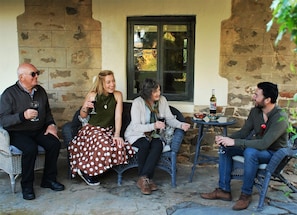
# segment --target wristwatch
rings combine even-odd
[[[52,126],[56,128],[57,130],[57,126],[55,124],[51,124],[48,126]]]

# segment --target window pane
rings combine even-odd
[[[139,71],[157,71],[157,26],[151,25],[134,25],[134,62],[135,68]]]
[[[177,94],[185,93],[186,91],[186,73],[165,73],[163,79],[164,80],[163,85],[163,91],[164,93]]]
[[[187,65],[187,26],[185,25],[164,25],[163,27],[164,35],[163,33],[164,51],[164,62],[163,66],[165,71],[169,71],[171,70],[178,71],[185,70]]]
[[[142,72],[136,71],[135,73],[134,80],[133,93],[138,94],[140,91],[141,85],[143,81],[147,78],[157,79],[156,78],[156,74],[155,72],[151,72],[145,71],[147,72]]]

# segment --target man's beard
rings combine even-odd
[[[265,106],[261,103],[255,103],[255,107],[262,110],[264,107]]]
[[[262,110],[264,107],[264,106],[257,104],[259,105],[255,105],[255,107]]]

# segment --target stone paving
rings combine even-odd
[[[57,214],[62,215],[71,214],[75,215],[86,214],[99,214],[110,215],[114,214],[149,215],[183,215],[206,214],[240,214],[244,215],[271,214],[297,214],[297,194],[285,195],[286,187],[275,182],[273,182],[267,196],[271,199],[268,206],[267,202],[264,209],[261,213],[256,211],[259,196],[257,190],[255,189],[252,202],[248,209],[238,212],[231,209],[235,201],[239,197],[240,191],[241,181],[232,181],[232,188],[233,202],[228,202],[216,200],[212,201],[208,201],[200,198],[199,193],[211,191],[216,187],[218,178],[217,169],[217,165],[209,165],[197,167],[192,183],[188,182],[191,168],[191,164],[178,164],[177,182],[178,186],[175,188],[171,188],[170,181],[170,176],[165,172],[161,170],[157,170],[155,176],[155,181],[159,186],[159,190],[152,193],[152,195],[142,195],[139,190],[135,185],[137,178],[137,168],[129,170],[123,175],[123,182],[122,186],[117,186],[117,176],[112,170],[101,176],[101,185],[93,187],[87,185],[78,177],[74,179],[68,179],[66,152],[62,151],[59,160],[59,171],[58,180],[63,183],[66,187],[65,191],[59,192],[55,192],[49,189],[40,188],[39,184],[42,176],[42,171],[36,172],[36,179],[34,188],[36,195],[36,200],[28,201],[22,199],[20,184],[20,179],[17,180],[16,193],[11,193],[9,177],[6,173],[0,172],[0,214],[13,214],[38,215]],[[296,175],[287,175],[295,182],[297,181]]]

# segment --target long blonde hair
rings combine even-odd
[[[94,92],[98,94],[99,95],[100,95],[104,92],[103,85],[106,76],[111,75],[114,77],[114,73],[110,70],[102,70],[96,77],[96,78],[90,90],[90,92]]]

